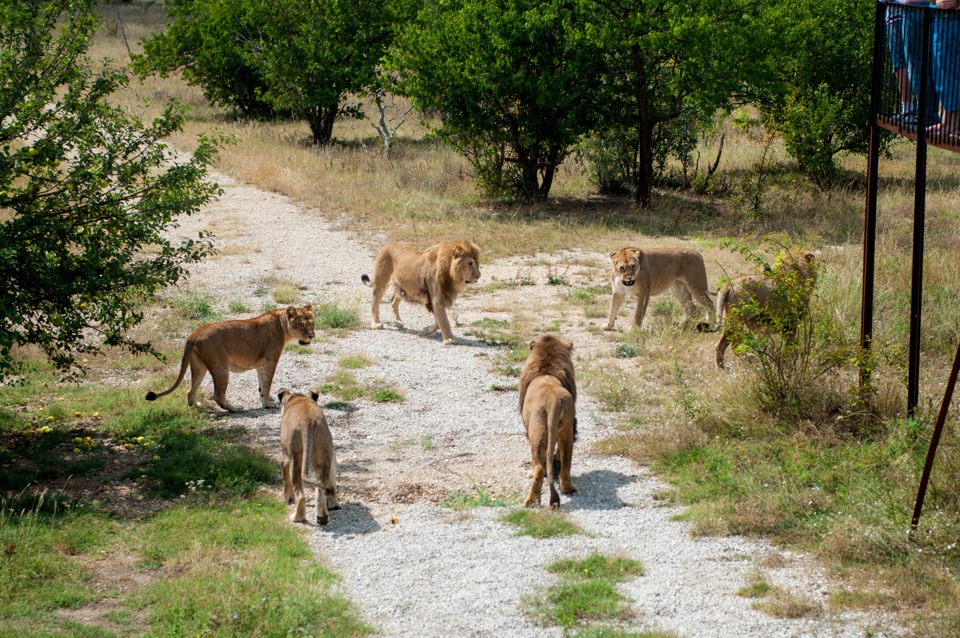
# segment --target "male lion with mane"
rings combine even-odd
[[[617,314],[626,296],[638,298],[634,318],[634,326],[641,327],[650,297],[671,290],[684,309],[688,317],[692,317],[696,307],[695,302],[702,304],[709,312],[713,310],[703,257],[694,250],[678,248],[663,248],[641,249],[633,247],[627,247],[609,254],[612,264],[611,280],[612,294],[606,330],[613,330]]]
[[[576,436],[576,388],[572,357],[573,343],[549,334],[530,341],[530,350],[519,381],[519,406],[531,449],[533,482],[525,502],[525,507],[540,507],[543,477],[546,475],[550,493],[549,502],[552,509],[560,507],[560,498],[554,486],[555,469],[554,462],[559,457],[560,491],[566,494],[578,491],[570,476],[573,446]]]
[[[804,311],[815,286],[818,270],[813,253],[787,252],[779,257],[775,266],[773,276],[748,275],[737,279],[722,287],[717,296],[716,304],[717,328],[710,332],[720,331],[721,335],[716,345],[716,363],[719,370],[724,368],[724,353],[732,339],[731,328],[725,320],[733,311],[741,325],[749,330],[768,330],[778,327],[788,333],[794,333],[803,315],[800,311],[794,312],[796,305],[777,296],[777,281],[789,281],[801,289],[804,297],[801,301]]]
[[[244,406],[228,403],[226,393],[230,372],[243,372],[256,369],[263,408],[277,407],[269,395],[277,364],[286,344],[295,339],[302,345],[308,345],[315,336],[315,325],[312,305],[308,304],[301,308],[289,306],[285,309],[274,310],[249,319],[210,323],[199,326],[187,337],[178,376],[172,387],[160,393],[148,392],[145,400],[153,401],[174,391],[182,382],[189,364],[191,375],[191,385],[187,398],[189,406],[195,406],[197,392],[207,371],[211,374],[214,385],[214,400],[223,409],[232,412],[244,411]]]
[[[394,293],[391,303],[396,326],[403,327],[399,312],[400,301],[422,304],[434,317],[434,323],[423,330],[423,335],[431,335],[439,329],[445,344],[456,344],[447,316],[447,309],[452,306],[460,292],[469,284],[475,283],[481,275],[479,267],[479,249],[474,243],[464,240],[439,242],[422,252],[399,242],[388,243],[381,248],[375,259],[373,280],[366,274],[361,276],[362,283],[373,288],[372,317],[371,328],[378,329],[383,327],[380,317],[380,305],[387,288],[392,285]]]

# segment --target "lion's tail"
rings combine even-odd
[[[361,276],[361,280],[366,286],[370,287],[374,286],[370,278],[366,273]]]
[[[173,385],[168,389],[159,393],[148,391],[145,398],[148,401],[152,401],[169,394],[175,390],[180,384],[184,378],[189,363],[189,359],[193,349],[194,345],[192,341],[188,340],[184,348],[179,373],[177,378]]]
[[[304,485],[308,485],[323,490],[325,496],[331,494],[332,489],[321,482],[325,476],[332,479],[336,472],[335,460],[333,467],[328,467],[324,461],[318,469],[318,474],[315,481],[308,476],[309,469],[313,467],[313,462],[312,457],[314,445],[314,429],[311,427],[307,429],[306,439],[304,442],[304,453],[301,470],[301,477]]]
[[[547,430],[546,468],[546,478],[550,493],[549,502],[551,508],[559,508],[560,504],[560,498],[555,486],[555,482],[554,461],[556,457],[558,442],[559,425],[563,417],[564,407],[560,401],[553,401],[547,408],[546,420],[548,425]]]

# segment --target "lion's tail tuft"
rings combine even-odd
[[[364,273],[361,277],[361,281],[370,288],[373,285],[369,276],[365,274]]]

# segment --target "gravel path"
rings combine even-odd
[[[528,483],[529,454],[516,404],[516,392],[497,390],[494,386],[515,386],[516,379],[495,375],[489,362],[498,350],[464,335],[465,327],[455,328],[462,344],[443,347],[437,335],[426,339],[413,330],[431,323],[424,311],[408,304],[401,309],[408,329],[361,330],[315,342],[308,354],[285,353],[273,386],[307,390],[333,373],[343,355],[365,355],[376,363],[354,372],[362,380],[386,382],[404,394],[402,403],[377,403],[361,398],[351,411],[327,409],[339,461],[342,510],[331,512],[331,524],[311,530],[310,541],[327,566],[342,575],[345,594],[356,604],[362,617],[386,636],[562,636],[562,629],[544,626],[525,612],[529,599],[556,582],[545,566],[559,559],[582,558],[594,552],[639,560],[646,574],[619,586],[635,613],[619,627],[629,630],[658,629],[685,637],[899,636],[903,633],[877,614],[827,611],[827,596],[834,589],[812,559],[739,537],[692,538],[687,524],[671,520],[682,510],[661,505],[654,496],[666,487],[646,469],[622,458],[594,454],[591,445],[610,432],[609,418],[582,392],[578,402],[579,438],[573,457],[573,477],[580,493],[563,497],[562,510],[586,533],[544,541],[519,535],[499,518],[519,504]],[[369,290],[358,281],[362,272],[370,273],[377,243],[333,229],[317,210],[303,211],[286,198],[237,183],[230,176],[214,176],[226,191],[220,201],[184,224],[183,233],[210,227],[217,235],[222,255],[194,268],[189,285],[214,297],[220,309],[236,299],[258,309],[264,300],[253,295],[258,285],[279,279],[305,286],[304,298],[355,307],[365,324],[369,317]],[[821,610],[803,619],[775,618],[751,607],[753,600],[737,595],[758,569],[770,583]],[[278,454],[278,413],[272,410],[253,409],[229,418],[247,427],[271,453]],[[455,491],[510,499],[509,507],[449,508],[439,504]],[[249,408],[258,405],[255,374],[232,375],[228,396]],[[499,305],[548,303],[552,291],[543,283],[506,292]],[[508,318],[488,310],[483,294],[461,298],[458,317],[464,326],[483,317]],[[582,358],[597,338],[573,326],[569,334]],[[483,284],[494,274],[509,279],[517,264],[482,264]],[[212,392],[208,377],[202,393]]]

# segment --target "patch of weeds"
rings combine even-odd
[[[265,297],[269,293],[269,289],[264,283],[259,283],[252,292],[253,296],[260,297]]]
[[[489,390],[496,392],[514,392],[518,390],[518,384],[492,384]],[[519,376],[519,370],[516,376]]]
[[[477,487],[473,494],[461,491],[450,494],[441,504],[442,507],[447,507],[456,510],[461,510],[476,507],[506,507],[508,503],[507,499],[493,496],[490,492],[481,487]]]
[[[296,286],[284,285],[277,288],[272,291],[272,298],[277,304],[284,305],[290,305],[299,303],[302,297],[301,292]]]
[[[392,388],[378,388],[369,393],[369,397],[372,401],[380,403],[389,403],[400,402],[404,400],[403,394]]]
[[[495,368],[497,373],[503,376],[516,377],[520,377],[522,373],[522,366],[511,363],[506,363]],[[512,389],[516,389],[515,385]]]
[[[769,583],[761,573],[755,572],[750,576],[748,585],[737,591],[739,595],[746,598],[761,598],[770,594],[774,591],[774,587]]]
[[[571,638],[678,638],[677,634],[655,630],[645,630],[637,632],[623,630],[615,627],[594,626],[576,631]]]
[[[545,332],[559,332],[561,328],[567,321],[563,319],[553,319],[549,325],[545,327]]]
[[[819,616],[822,612],[820,605],[808,597],[796,595],[779,588],[773,588],[772,592],[762,600],[752,603],[753,607],[773,617],[790,619],[809,618]]]
[[[359,323],[359,318],[357,313],[354,309],[341,307],[336,303],[322,302],[314,305],[314,314],[316,327],[324,329],[352,329],[358,327]]]
[[[510,321],[488,318],[484,318],[469,324],[469,330],[464,332],[490,344],[508,344],[516,338],[510,333]]]
[[[177,317],[191,323],[205,323],[224,320],[223,315],[215,310],[209,299],[208,299],[198,292],[191,291],[174,299],[172,304],[174,312]]]
[[[374,361],[365,355],[345,355],[338,360],[336,365],[341,368],[348,369],[361,369],[373,365]]]
[[[277,304],[269,300],[265,300],[261,305],[260,309],[259,309],[261,313],[265,313],[270,312],[278,308]]]
[[[639,356],[640,350],[636,344],[631,343],[619,343],[615,350],[615,356],[618,358],[633,358]]]
[[[322,384],[317,389],[319,392],[331,395],[343,401],[352,401],[365,396],[366,391],[359,383],[356,377],[351,373],[344,371],[338,371],[332,375]]]
[[[547,284],[553,286],[570,286],[569,281],[565,277],[557,275],[548,275],[547,280]]]
[[[626,598],[616,589],[616,584],[643,575],[643,567],[639,562],[625,558],[608,558],[596,553],[584,559],[559,561],[548,566],[548,571],[560,575],[561,582],[549,588],[544,594],[533,601],[532,610],[536,615],[550,623],[570,630],[580,623],[594,624],[598,622],[614,620],[625,620],[632,616],[632,611],[626,603]]]
[[[303,355],[312,354],[312,349],[308,347],[301,345],[295,341],[288,344],[284,347],[284,352],[291,352],[299,355]]]
[[[395,388],[389,386],[386,381],[378,380],[368,384],[361,384],[354,374],[345,370],[340,370],[329,376],[324,383],[316,388],[318,392],[331,395],[342,401],[351,401],[361,398],[367,398],[376,402],[397,402],[405,400],[403,394]]]
[[[530,508],[521,508],[508,513],[501,517],[502,521],[518,528],[517,536],[530,536],[536,538],[552,538],[582,534],[583,530],[562,513]]]
[[[250,307],[244,302],[240,300],[231,300],[228,305],[228,310],[233,314],[245,314],[251,311]]]
[[[623,557],[610,558],[599,554],[592,554],[585,559],[579,560],[564,560],[553,563],[547,567],[548,572],[571,578],[586,579],[601,578],[620,582],[644,575],[643,565],[638,561]]]
[[[405,448],[418,446],[425,450],[430,450],[433,446],[433,441],[432,437],[426,436],[419,439],[412,438],[400,439],[392,439],[387,441],[386,446],[389,451],[393,452],[397,452]]]
[[[429,450],[433,449],[434,445],[433,438],[430,436],[425,436],[421,438],[419,444],[422,450]]]

